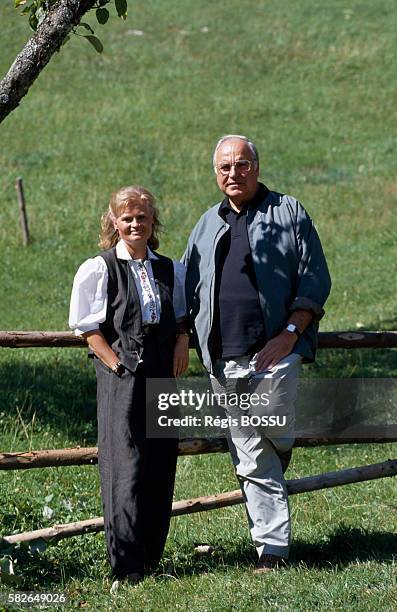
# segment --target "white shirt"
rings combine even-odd
[[[107,305],[108,272],[106,263],[101,255],[87,260],[79,267],[74,279],[69,312],[69,325],[76,335],[99,329],[99,324],[105,321],[106,317]],[[116,246],[116,255],[118,259],[128,260],[135,282],[140,302],[143,324],[153,323],[153,298],[156,305],[156,321],[160,319],[161,307],[160,298],[153,274],[151,260],[159,258],[148,248],[148,258],[144,260],[133,260],[124,242],[120,240]],[[176,320],[180,322],[186,315],[185,288],[186,268],[180,261],[173,261],[174,271],[174,280],[173,303]],[[151,286],[146,282],[144,288],[138,271],[138,262],[143,262]]]

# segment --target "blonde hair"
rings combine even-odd
[[[153,227],[152,234],[148,241],[148,246],[153,250],[159,249],[159,241],[158,234],[161,230],[161,223],[153,194],[141,186],[128,186],[120,189],[112,194],[108,209],[101,217],[101,231],[99,245],[102,249],[109,249],[115,246],[119,239],[118,231],[114,227],[114,219],[120,216],[127,206],[147,202],[153,215]]]

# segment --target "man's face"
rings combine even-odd
[[[258,187],[258,179],[259,171],[258,164],[253,161],[253,155],[247,143],[240,139],[229,139],[220,146],[217,152],[215,160],[215,165],[226,164],[230,166],[230,172],[223,174],[217,169],[217,182],[219,187],[229,198],[235,205],[240,205],[254,197]],[[239,170],[234,164],[240,160],[247,160],[251,162],[251,168],[248,172],[243,170]]]

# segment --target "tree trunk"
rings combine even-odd
[[[79,22],[84,14],[95,5],[96,0],[59,0],[50,10],[41,24],[14,61],[7,74],[0,83],[0,124],[19,104],[20,100],[24,97],[35,80],[51,58],[54,53],[59,50],[66,37]]]

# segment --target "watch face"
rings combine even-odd
[[[294,333],[299,336],[299,332],[297,328],[294,324],[288,324],[286,328],[286,330],[292,333]]]

